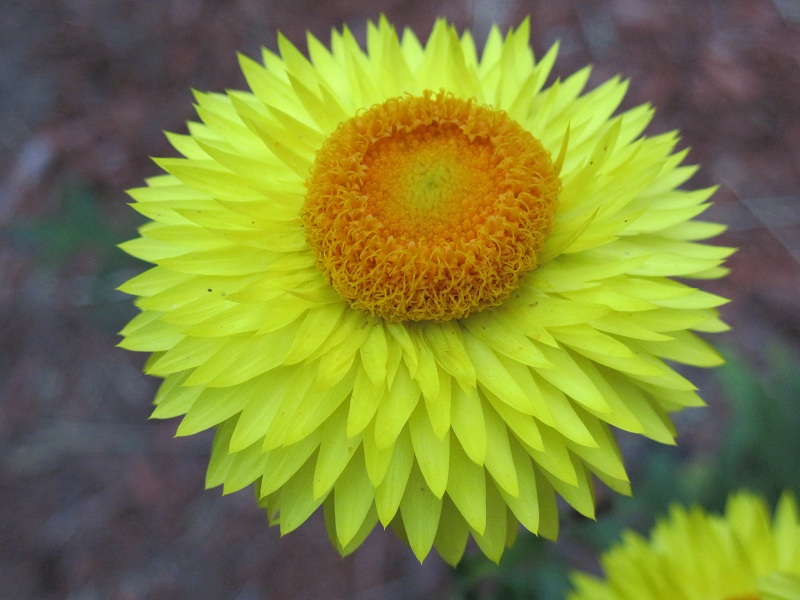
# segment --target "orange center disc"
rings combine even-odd
[[[335,289],[354,306],[390,321],[456,319],[501,303],[518,285],[522,275],[537,266],[537,256],[551,228],[561,182],[548,154],[538,140],[503,113],[447,94],[427,91],[420,97],[392,98],[342,123],[317,152],[302,215],[308,241],[317,256],[319,266]]]

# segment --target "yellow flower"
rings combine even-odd
[[[711,515],[698,508],[687,509],[677,506],[672,507],[668,519],[658,522],[651,534],[649,542],[633,531],[625,533],[621,542],[601,556],[601,564],[607,577],[606,581],[581,573],[575,574],[573,578],[576,589],[568,595],[568,600],[791,600],[800,599],[800,523],[795,497],[787,492],[781,497],[771,524],[769,511],[762,498],[746,492],[740,492],[729,497],[724,516]]]
[[[641,136],[653,112],[645,105],[613,117],[627,86],[616,78],[582,95],[590,69],[544,87],[558,49],[533,60],[527,21],[504,37],[494,28],[480,57],[469,33],[461,35],[440,19],[424,47],[409,30],[400,38],[383,18],[367,27],[367,50],[361,50],[350,31],[333,32],[330,51],[309,35],[309,59],[279,36],[280,55],[264,50],[263,66],[243,57],[240,64],[252,91],[196,95],[200,123],[189,123],[189,135],[168,135],[182,157],[157,160],[166,173],[131,191],[135,208],[151,220],[124,250],[157,266],[123,285],[142,311],[122,332],[124,348],[152,353],[145,372],[165,379],[155,399],[157,419],[184,415],[178,435],[217,428],[206,484],[232,492],[254,483],[257,496],[283,534],[297,528],[323,503],[332,541],[342,553],[353,551],[378,522],[397,530],[421,561],[434,546],[449,563],[458,563],[470,534],[494,561],[513,540],[519,525],[552,539],[558,534],[557,493],[584,515],[593,516],[592,474],[622,494],[631,490],[610,425],[673,444],[672,411],[702,404],[692,385],[663,361],[716,366],[720,357],[693,333],[725,330],[715,308],[725,300],[668,278],[719,278],[730,250],[697,243],[724,228],[697,220],[713,190],[678,191],[696,169],[680,165],[686,152],[673,153],[677,135]]]

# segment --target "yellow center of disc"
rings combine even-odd
[[[521,276],[537,266],[537,257],[552,226],[560,181],[548,154],[538,140],[503,113],[444,93],[425,92],[421,97],[408,96],[388,100],[342,123],[317,152],[302,215],[308,241],[316,253],[320,268],[337,291],[354,306],[390,321],[456,319],[500,303],[518,286]]]

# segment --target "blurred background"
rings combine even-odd
[[[800,375],[797,368],[800,325],[800,4],[796,0],[83,0],[0,0],[0,598],[9,600],[268,599],[555,599],[563,597],[571,568],[597,570],[597,554],[614,541],[623,525],[645,530],[670,501],[698,502],[719,509],[728,490],[745,486],[763,492],[772,503],[784,486],[800,492]],[[618,73],[631,80],[624,108],[650,101],[658,110],[648,134],[680,129],[690,162],[703,165],[688,187],[721,184],[710,217],[731,226],[718,242],[742,248],[730,260],[732,276],[703,286],[734,300],[722,310],[734,331],[714,337],[730,361],[715,372],[689,372],[711,407],[683,412],[677,419],[680,435],[678,448],[621,435],[636,497],[629,500],[598,492],[600,522],[596,525],[564,509],[562,537],[555,546],[524,535],[497,567],[472,551],[456,571],[432,555],[420,566],[391,533],[375,532],[355,555],[343,559],[329,546],[320,517],[283,540],[270,528],[248,490],[222,498],[218,490],[202,490],[211,436],[173,439],[177,421],[147,421],[157,382],[140,374],[144,357],[116,349],[117,331],[135,314],[131,300],[113,289],[145,267],[116,250],[115,244],[135,236],[141,217],[128,207],[124,190],[159,172],[148,156],[173,156],[162,131],[185,132],[185,121],[194,118],[190,88],[213,91],[244,87],[235,52],[257,58],[261,45],[275,50],[278,29],[304,51],[306,30],[327,42],[331,28],[345,23],[363,41],[366,21],[380,14],[426,38],[436,16],[445,16],[483,42],[493,21],[505,29],[531,16],[533,50],[540,56],[556,39],[562,41],[553,76],[564,77],[588,63],[595,65],[590,88]]]

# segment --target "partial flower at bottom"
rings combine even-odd
[[[567,596],[569,600],[800,600],[800,520],[795,497],[787,492],[780,499],[773,518],[763,499],[749,492],[740,492],[729,497],[724,516],[709,514],[699,508],[686,509],[678,506],[672,508],[667,518],[657,523],[647,540],[631,531],[624,534],[621,542],[600,557],[606,580],[579,572],[573,576],[576,589]]]
[[[241,66],[252,92],[196,93],[199,122],[189,123],[188,135],[168,135],[181,157],[156,160],[167,173],[130,192],[134,208],[151,220],[123,249],[156,266],[122,285],[142,311],[123,331],[123,348],[152,353],[145,371],[164,380],[156,396],[154,418],[183,416],[178,435],[216,428],[206,485],[232,492],[252,484],[271,521],[288,534],[323,505],[331,539],[342,554],[354,550],[377,524],[394,529],[421,561],[433,547],[452,565],[460,560],[469,536],[495,562],[513,541],[520,523],[533,532],[554,539],[558,532],[557,494],[589,518],[594,515],[593,476],[624,495],[631,491],[612,426],[672,445],[675,434],[668,413],[702,403],[693,386],[667,363],[718,366],[720,358],[696,333],[726,330],[716,311],[724,299],[674,280],[720,278],[731,250],[701,243],[724,227],[694,219],[707,208],[712,189],[678,190],[695,171],[676,150],[677,134],[641,135],[654,113],[645,105],[614,115],[627,86],[617,78],[584,93],[589,68],[546,86],[557,48],[536,60],[530,50],[528,22],[503,37],[496,27],[479,55],[472,37],[439,20],[424,46],[409,30],[399,37],[387,19],[367,26],[365,51],[349,30],[333,32],[329,49],[309,35],[307,57],[279,35],[279,54],[264,50],[263,65],[242,57]]]

